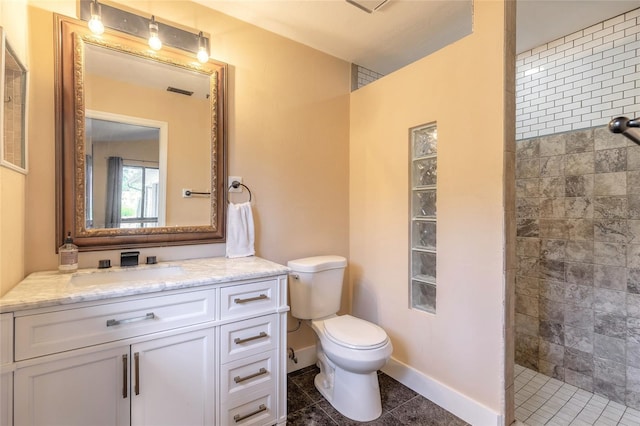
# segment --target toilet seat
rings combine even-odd
[[[388,337],[385,331],[380,327],[370,322],[348,315],[343,315],[331,318],[324,321],[324,328],[326,337],[333,342],[341,346],[353,349],[367,350],[379,348],[387,343]]]

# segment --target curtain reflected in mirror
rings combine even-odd
[[[121,201],[122,197],[123,179],[123,159],[120,157],[109,157],[107,165],[107,181],[106,200],[105,223],[105,227],[110,228],[120,228],[121,216],[122,205]]]

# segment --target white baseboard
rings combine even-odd
[[[312,345],[307,347],[294,350],[296,358],[298,362],[294,363],[289,357],[287,360],[287,374],[298,370],[315,364],[317,359],[316,354],[316,345]]]
[[[467,422],[473,425],[492,426],[503,426],[503,421],[502,415],[460,393],[440,382],[429,377],[409,366],[391,358],[382,370],[386,374],[438,405]]]

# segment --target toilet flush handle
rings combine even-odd
[[[297,280],[299,279],[299,275],[295,274],[291,274],[291,277]]]

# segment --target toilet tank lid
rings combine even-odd
[[[347,259],[341,256],[331,255],[327,255],[323,256],[317,256],[291,260],[286,265],[294,271],[301,272],[315,272],[332,269],[343,268],[347,266]]]

